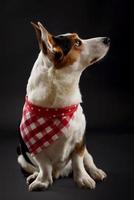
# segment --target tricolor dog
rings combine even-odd
[[[84,138],[86,122],[82,108],[80,104],[82,101],[79,85],[80,76],[86,68],[104,57],[108,51],[110,43],[110,39],[106,37],[99,37],[91,39],[82,39],[75,33],[69,33],[56,36],[49,33],[40,22],[36,23],[32,23],[36,33],[40,49],[40,52],[36,61],[34,64],[27,86],[26,97],[20,127],[20,152],[18,158],[18,162],[25,171],[29,173],[27,180],[29,191],[46,188],[52,185],[53,181],[61,176],[67,176],[73,171],[73,177],[78,186],[94,189],[96,184],[94,180],[102,180],[106,177],[106,173],[102,170],[96,167],[92,157],[88,151],[84,142]]]

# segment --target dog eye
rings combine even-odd
[[[80,41],[82,40],[76,39],[75,44],[75,46],[79,47],[80,45],[81,47],[82,42]]]

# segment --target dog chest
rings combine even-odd
[[[82,111],[82,109],[80,105],[79,105],[78,109],[76,112],[74,117],[70,123],[70,126],[64,130],[64,136],[59,138],[58,140],[46,149],[43,150],[42,153],[43,154],[46,156],[48,156],[51,161],[52,161],[53,165],[64,165],[68,160],[77,143],[81,142],[81,139],[82,141],[85,130],[85,117]]]

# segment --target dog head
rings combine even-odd
[[[108,51],[110,44],[110,39],[106,37],[99,37],[85,40],[80,38],[76,33],[71,33],[54,36],[48,32],[44,26],[39,22],[36,24],[32,22],[32,24],[36,32],[37,37],[40,48],[42,50],[44,57],[44,59],[48,59],[51,63],[51,67],[52,66],[56,69],[70,68],[70,69],[75,71],[78,70],[82,71],[88,66],[89,66],[98,61],[104,57]]]

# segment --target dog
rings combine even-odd
[[[28,81],[24,107],[23,108],[22,120],[20,124],[20,141],[18,161],[22,169],[29,173],[26,181],[27,181],[29,191],[40,190],[48,188],[56,178],[67,176],[72,172],[74,180],[78,186],[94,189],[96,185],[96,180],[103,180],[107,176],[105,172],[96,166],[91,155],[87,150],[84,138],[86,123],[85,117],[81,105],[82,99],[79,87],[79,83],[81,75],[84,70],[104,57],[108,52],[110,44],[110,39],[107,37],[100,37],[89,39],[82,39],[75,33],[69,33],[56,36],[50,34],[44,26],[39,22],[35,23],[31,22],[35,30],[40,49],[40,52],[36,61],[34,64],[30,77]]]

